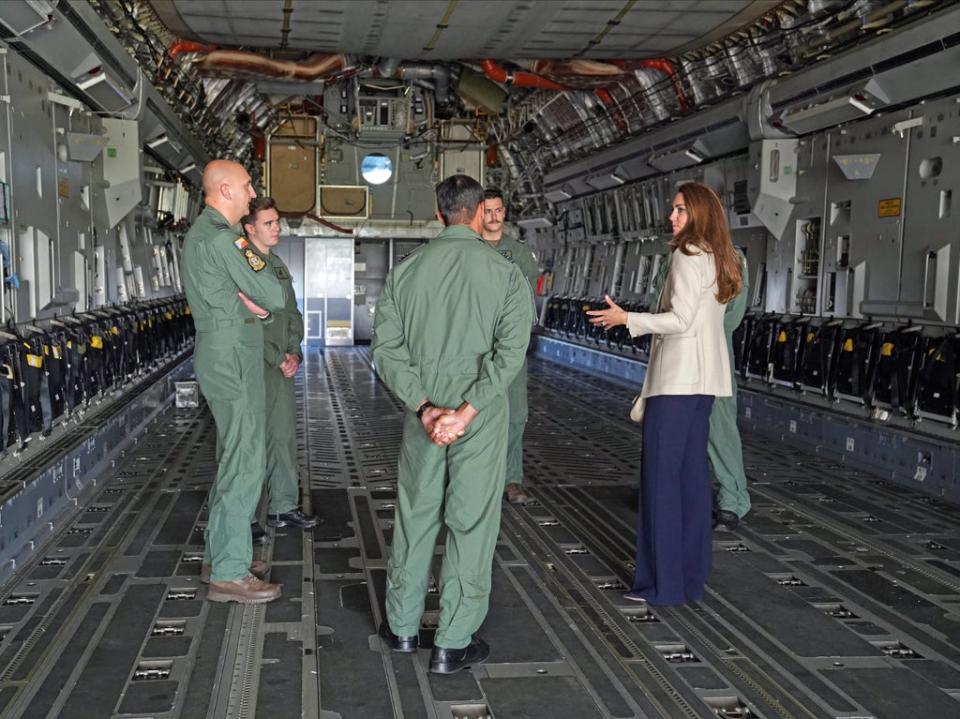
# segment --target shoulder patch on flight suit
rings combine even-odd
[[[254,272],[261,272],[266,266],[266,262],[252,251],[253,250],[247,249],[243,252],[249,265]]]
[[[498,251],[504,258],[512,262],[513,260],[513,252],[509,249]]]
[[[273,268],[275,276],[280,280],[284,280],[291,279],[289,273],[285,267],[277,265]]]
[[[234,245],[241,251],[247,249],[248,245],[248,241],[243,237],[239,237],[234,241]]]

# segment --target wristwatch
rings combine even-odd
[[[428,400],[425,400],[416,411],[416,416],[421,420],[423,415],[427,409],[435,407],[433,403]]]

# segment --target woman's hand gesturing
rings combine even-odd
[[[590,318],[591,324],[600,326],[608,330],[619,325],[625,325],[627,321],[627,312],[625,311],[611,299],[609,295],[605,295],[604,297],[609,309],[601,310],[592,310],[585,312]]]

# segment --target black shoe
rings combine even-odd
[[[387,621],[384,621],[380,626],[378,634],[394,652],[403,653],[413,653],[417,651],[418,647],[418,636],[398,636],[392,632]]]
[[[481,638],[475,637],[467,647],[460,649],[450,649],[434,646],[430,659],[429,669],[430,673],[447,674],[455,673],[476,664],[482,663],[488,658],[490,651],[489,646]]]
[[[267,539],[267,533],[261,525],[257,522],[253,522],[251,525],[252,543],[255,545],[261,545],[266,543]]]
[[[734,511],[719,509],[714,513],[713,522],[713,528],[716,529],[717,527],[722,525],[726,530],[733,530],[739,525],[739,517]]]
[[[287,526],[291,526],[303,529],[311,529],[321,522],[319,517],[315,515],[307,516],[298,508],[289,512],[278,514],[267,514],[267,524],[272,527],[279,528]]]

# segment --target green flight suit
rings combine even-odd
[[[750,510],[751,505],[745,472],[741,439],[737,424],[737,386],[733,352],[732,335],[742,321],[748,304],[749,288],[749,277],[745,258],[741,255],[743,286],[739,294],[727,304],[724,317],[724,328],[730,360],[733,393],[731,397],[715,397],[710,419],[708,446],[708,456],[719,486],[717,501],[719,509],[731,511],[742,517]]]
[[[528,417],[527,380],[527,363],[525,358],[520,371],[510,385],[507,393],[510,417],[508,431],[507,466],[505,484],[523,484],[523,436]],[[505,231],[498,243],[486,242],[489,246],[495,249],[504,257],[519,266],[530,285],[531,293],[535,293],[536,284],[539,276],[539,268],[535,255],[529,247],[516,236]]]
[[[742,321],[748,303],[749,279],[745,257],[740,252],[743,276],[743,286],[739,294],[726,305],[724,319],[724,328],[730,360],[733,394],[729,397],[716,397],[711,410],[708,443],[708,456],[719,487],[717,502],[720,509],[732,511],[742,518],[751,507],[743,461],[742,444],[737,423],[737,389],[732,346],[732,335]],[[672,251],[662,262],[651,287],[655,305],[666,278],[672,256]]]
[[[263,255],[251,242],[251,247],[267,262],[268,270],[275,275],[283,287],[286,299],[284,308],[274,314],[272,322],[264,325],[264,380],[266,411],[266,488],[269,496],[268,511],[272,514],[287,513],[300,505],[300,489],[296,437],[296,396],[294,379],[284,377],[279,367],[287,353],[297,356],[302,364],[301,342],[304,334],[303,318],[297,306],[291,273],[281,258],[275,254]]]
[[[506,391],[522,365],[528,345],[533,313],[529,287],[519,268],[485,246],[480,237],[464,225],[453,225],[391,269],[376,307],[372,353],[378,375],[406,407],[399,461],[398,494],[391,556],[388,566],[386,613],[392,631],[404,637],[418,634],[437,536],[442,522],[448,529],[440,580],[440,613],[435,645],[447,648],[465,648],[487,614],[493,553],[498,536],[506,455],[508,412]],[[458,408],[465,400],[479,411],[464,436],[446,448],[433,445],[414,411],[427,398],[439,407]]]
[[[206,535],[206,553],[214,581],[234,581],[248,575],[253,553],[250,526],[262,488],[265,466],[264,322],[251,315],[236,295],[239,289],[267,311],[278,312],[285,306],[284,288],[262,260],[219,212],[207,206],[188,231],[182,251],[181,272],[186,295],[196,329],[194,367],[199,385],[215,418],[219,449],[219,469],[208,499],[209,514]]]

